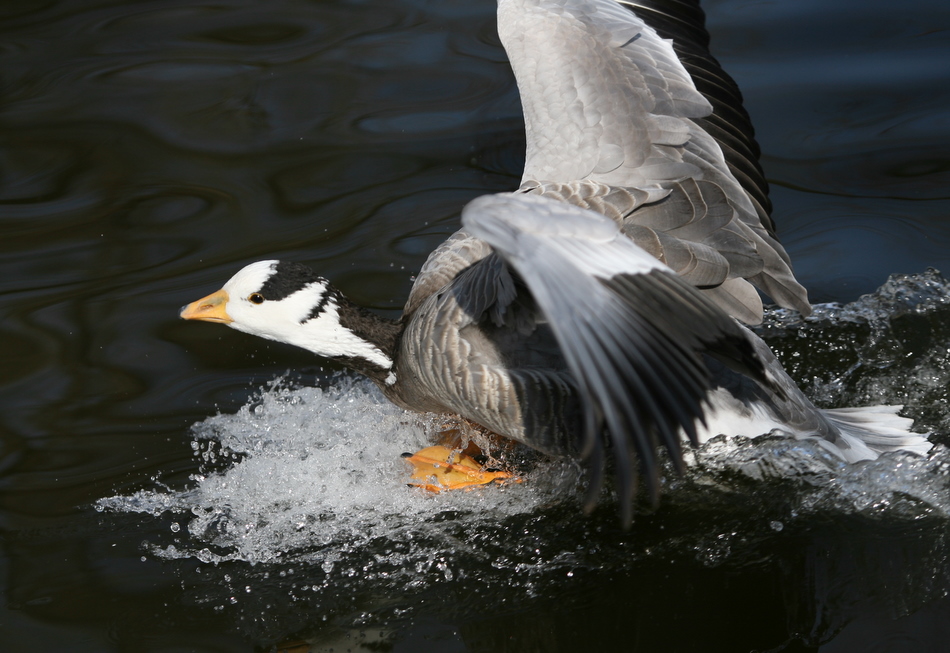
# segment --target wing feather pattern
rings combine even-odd
[[[711,300],[735,317],[752,324],[761,321],[761,302],[748,286],[749,281],[784,306],[810,313],[806,290],[794,278],[787,255],[774,236],[773,226],[764,208],[766,184],[754,162],[754,140],[735,133],[749,122],[743,110],[731,113],[720,97],[734,95],[734,85],[706,50],[700,10],[695,6],[699,28],[690,30],[678,25],[673,30],[693,59],[689,69],[700,77],[713,102],[699,91],[670,40],[662,38],[632,10],[612,0],[499,0],[499,33],[511,62],[522,98],[527,138],[526,162],[521,190],[547,195],[602,212],[623,222],[630,236],[692,284],[707,291]],[[662,15],[656,8],[629,3],[653,20]],[[725,154],[717,137],[724,139]]]
[[[514,193],[477,198],[463,209],[462,222],[468,232],[486,242],[521,278],[548,321],[577,384],[584,410],[586,427],[582,437],[582,452],[593,460],[602,460],[605,441],[609,441],[615,463],[624,521],[631,520],[638,475],[644,475],[653,498],[657,497],[659,472],[656,450],[661,444],[681,466],[680,430],[695,442],[697,422],[703,422],[703,402],[711,382],[700,352],[711,353],[767,384],[765,369],[743,329],[698,291],[624,235],[615,222],[599,214],[540,196]],[[595,468],[592,489],[600,486],[602,470]]]

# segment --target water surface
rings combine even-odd
[[[609,496],[589,518],[578,512],[581,477],[572,466],[535,460],[529,484],[437,501],[402,487],[395,453],[423,438],[429,425],[400,414],[358,384],[331,378],[331,367],[287,348],[221,328],[177,321],[177,307],[213,289],[248,261],[279,257],[311,263],[355,300],[395,316],[425,255],[456,227],[459,207],[481,193],[512,189],[520,176],[524,142],[516,90],[494,31],[494,4],[480,1],[132,2],[52,1],[0,8],[3,102],[0,106],[0,268],[3,411],[0,441],[0,574],[5,602],[0,622],[4,651],[252,651],[304,639],[319,649],[466,650],[703,650],[941,651],[947,635],[947,460],[941,448],[928,460],[895,457],[860,469],[841,469],[811,450],[779,441],[714,443],[685,480],[670,480],[668,497],[655,512],[645,505],[633,531],[621,531]],[[947,443],[950,328],[943,282],[926,268],[950,269],[950,11],[919,0],[906,3],[736,0],[705,3],[715,53],[741,86],[759,138],[781,237],[814,301],[852,302],[898,273],[912,274],[848,313],[831,309],[805,325],[777,313],[764,332],[796,378],[823,404],[900,402],[938,442]],[[778,463],[799,466],[797,480],[767,473]],[[351,455],[371,460],[363,478],[352,478]],[[283,390],[267,388],[291,369]]]

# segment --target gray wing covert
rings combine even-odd
[[[410,316],[432,295],[449,284],[460,272],[491,253],[491,248],[483,241],[472,236],[463,229],[454,233],[430,253],[415,279],[404,309],[404,315]]]
[[[713,110],[679,60],[670,41],[662,39],[633,12],[611,0],[499,0],[499,31],[515,72],[525,114],[527,142],[526,165],[521,189],[601,211],[622,222],[629,236],[707,294],[719,307],[747,323],[760,322],[763,307],[753,284],[784,306],[810,313],[806,290],[794,279],[786,253],[773,236],[756,187],[747,192],[730,169],[719,143],[701,127]]]

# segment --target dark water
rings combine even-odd
[[[926,460],[896,457],[850,471],[786,441],[713,444],[686,479],[671,481],[667,500],[624,533],[608,500],[590,517],[578,516],[576,470],[548,463],[526,487],[441,502],[358,493],[378,482],[339,485],[304,465],[314,448],[359,447],[360,417],[391,426],[383,445],[397,448],[416,432],[358,388],[334,380],[330,394],[273,391],[238,412],[268,381],[292,368],[294,380],[327,388],[329,370],[291,350],[221,328],[177,321],[177,307],[215,288],[245,262],[278,257],[310,262],[358,302],[396,313],[425,255],[456,226],[458,209],[473,196],[517,185],[524,141],[516,92],[494,30],[494,4],[483,1],[59,2],[0,3],[0,265],[3,407],[0,441],[0,648],[5,651],[250,651],[307,640],[317,650],[944,651],[950,628],[949,457],[943,448]],[[715,53],[743,89],[763,151],[781,237],[814,301],[850,302],[884,284],[890,274],[950,267],[950,10],[935,2],[753,0],[705,3]],[[804,325],[775,316],[765,333],[793,373],[819,401],[831,404],[898,402],[942,443],[950,442],[950,312],[945,284],[934,276],[897,280],[875,299]],[[332,439],[297,439],[333,420],[308,418],[301,407],[344,416]],[[380,478],[398,478],[398,463],[381,463]],[[219,412],[229,416],[192,431],[191,425]],[[791,480],[773,471],[784,464],[802,473]]]

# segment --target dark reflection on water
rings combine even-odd
[[[764,152],[763,164],[773,185],[774,216],[800,276],[816,301],[850,299],[872,290],[881,281],[881,272],[919,270],[921,262],[946,269],[947,201],[950,184],[950,153],[947,146],[946,50],[950,26],[945,9],[923,4],[895,10],[893,3],[879,2],[804,2],[755,3],[729,2],[717,4],[724,12],[711,11],[711,26],[722,62],[742,87]]]
[[[343,584],[305,593],[320,575],[299,565],[297,586],[280,566],[162,560],[142,549],[142,541],[167,542],[173,517],[95,513],[95,500],[164,483],[182,488],[197,468],[187,428],[215,411],[233,412],[272,377],[292,368],[309,384],[325,379],[329,371],[289,350],[225,330],[176,322],[176,309],[254,259],[280,257],[312,263],[355,299],[385,312],[397,312],[424,257],[456,224],[459,207],[480,193],[511,189],[520,175],[523,141],[517,95],[495,33],[492,1],[133,2],[51,1],[0,6],[0,269],[3,412],[0,416],[0,570],[6,603],[0,625],[4,650],[251,650],[302,633],[339,649],[382,639],[379,648],[570,650],[591,646],[651,650],[737,650],[820,647],[823,651],[942,650],[946,637],[946,519],[938,514],[850,516],[794,522],[781,532],[748,522],[761,504],[734,518],[737,539],[727,553],[714,546],[725,508],[695,514],[674,502],[629,533],[617,532],[610,507],[584,520],[566,506],[457,536],[489,547],[510,528],[526,564],[533,536],[544,555],[575,542],[610,552],[570,578],[557,564],[506,590],[505,574],[445,549],[470,577],[424,587],[411,597],[374,595],[372,585]],[[715,52],[743,89],[763,151],[782,239],[815,301],[850,301],[882,284],[890,273],[950,268],[950,11],[923,0],[905,3],[724,0],[706,3]],[[897,341],[911,363],[880,376],[843,373],[858,350],[865,333],[794,330],[772,339],[789,366],[811,354],[809,337],[845,353],[795,368],[799,379],[834,400],[897,397],[939,434],[946,434],[947,316],[938,311],[925,326],[905,318]],[[246,582],[257,592],[231,604]]]

